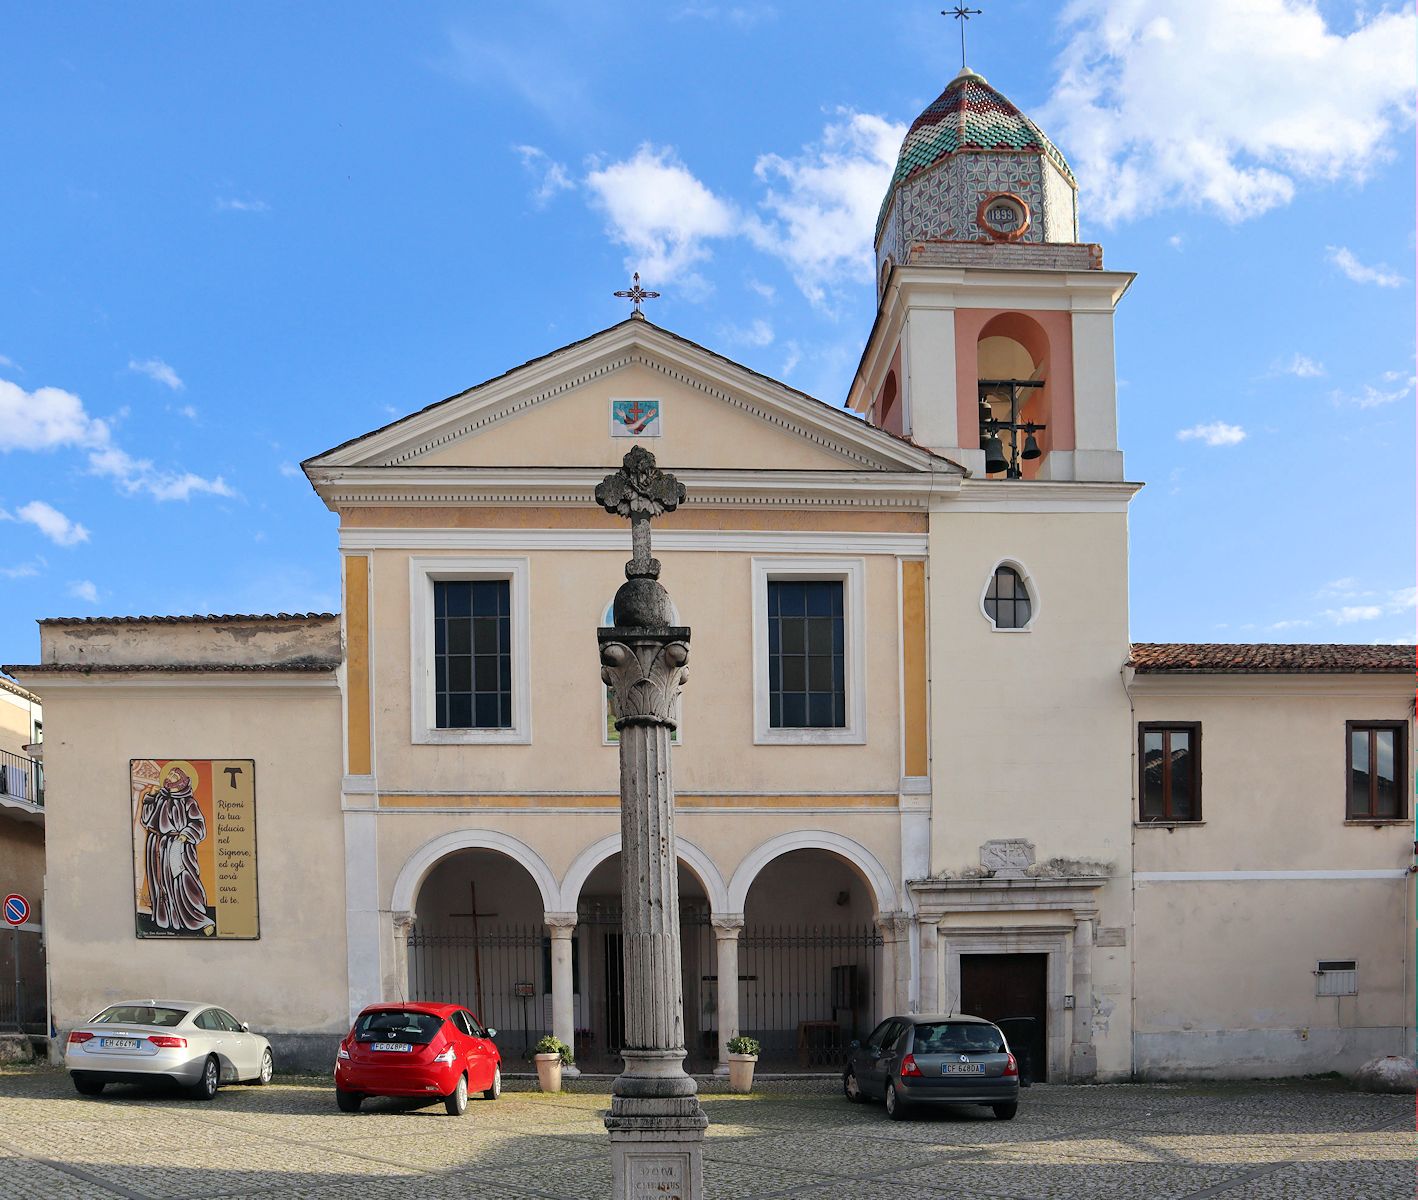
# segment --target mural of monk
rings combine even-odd
[[[212,937],[216,924],[206,912],[207,899],[199,871],[196,847],[207,835],[205,820],[194,798],[191,778],[179,767],[171,767],[159,788],[149,788],[142,797],[139,822],[146,831],[145,866],[153,925],[159,930],[180,934],[200,933]]]

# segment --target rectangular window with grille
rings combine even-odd
[[[1407,725],[1402,722],[1347,722],[1347,787],[1346,820],[1400,820],[1406,818]]]
[[[1316,996],[1334,996],[1357,995],[1357,962],[1353,960],[1319,960],[1314,973],[1316,980]]]
[[[507,729],[513,724],[510,580],[504,579],[434,580],[434,692],[436,729]]]
[[[1144,723],[1139,726],[1139,782],[1140,820],[1146,822],[1192,822],[1201,820],[1201,778],[1200,755],[1201,727],[1199,723]]]
[[[769,724],[773,728],[841,728],[847,725],[845,669],[844,585],[841,580],[769,580],[768,585],[768,621]]]

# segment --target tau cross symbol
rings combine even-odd
[[[636,271],[633,276],[633,283],[630,289],[616,291],[612,294],[618,298],[630,299],[634,304],[633,316],[643,317],[642,302],[647,299],[659,298],[661,293],[644,289],[640,285],[640,275]]]
[[[952,10],[941,10],[941,15],[952,16],[960,23],[961,45],[961,60],[962,70],[966,70],[966,24],[972,15],[982,15],[982,10],[968,8],[963,4],[957,3]]]

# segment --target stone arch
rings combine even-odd
[[[503,853],[525,868],[536,884],[546,911],[558,911],[559,890],[555,876],[543,858],[527,844],[512,836],[496,831],[481,829],[465,829],[444,834],[424,844],[408,858],[395,881],[390,906],[393,913],[412,913],[420,887],[436,864],[451,854],[467,849],[488,849]]]
[[[568,868],[560,886],[558,906],[559,911],[575,913],[583,885],[596,866],[621,850],[621,838],[619,832],[605,836],[584,849]],[[714,914],[733,911],[727,907],[728,892],[721,873],[710,857],[696,846],[676,836],[677,859],[693,871],[703,885]]]
[[[752,883],[765,866],[776,858],[795,850],[818,849],[835,853],[856,867],[872,890],[878,915],[898,910],[896,889],[890,873],[867,847],[845,835],[823,830],[800,830],[776,836],[758,846],[746,856],[735,871],[728,885],[728,911],[742,913]]]

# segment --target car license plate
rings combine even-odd
[[[405,1043],[373,1043],[370,1048],[375,1051],[393,1051],[408,1052],[412,1049],[411,1044]]]
[[[983,1075],[986,1067],[981,1063],[946,1063],[944,1073],[948,1075]]]
[[[104,1049],[136,1050],[139,1045],[138,1039],[124,1038],[116,1038],[106,1037],[101,1039],[101,1044]]]

